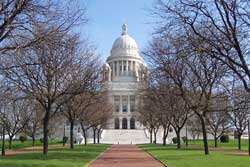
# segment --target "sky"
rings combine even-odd
[[[104,60],[109,56],[112,45],[115,39],[120,36],[123,23],[126,23],[128,27],[128,34],[133,38],[134,38],[138,45],[140,50],[143,50],[146,46],[152,32],[152,25],[148,23],[152,23],[152,18],[147,10],[152,6],[154,0],[86,0],[85,3],[87,10],[86,14],[89,20],[88,24],[84,27],[82,29],[84,32],[95,45],[97,48],[97,53],[101,55],[103,60]]]

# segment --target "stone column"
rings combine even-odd
[[[124,64],[123,66],[123,61],[122,59],[121,65],[122,65],[121,73],[122,77],[124,73],[124,67],[123,69]]]
[[[116,61],[116,67],[117,71],[116,72],[116,76],[119,76],[119,61]]]
[[[126,75],[128,76],[129,73],[128,68],[128,59],[126,62]]]
[[[130,95],[128,95],[128,112],[130,112]]]
[[[131,75],[134,76],[134,66],[133,68],[134,61],[131,61]]]
[[[122,129],[122,118],[119,118],[119,129]]]
[[[122,112],[122,96],[120,94],[120,105],[119,103],[120,108],[120,112]]]
[[[127,129],[130,129],[130,119],[131,118],[127,117]]]
[[[115,73],[114,68],[114,62],[111,62],[111,82],[113,80],[114,76],[114,71]]]

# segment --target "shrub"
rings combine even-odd
[[[44,138],[40,138],[40,141],[42,144],[44,140],[42,139]]]
[[[19,138],[19,139],[22,143],[26,141],[27,140],[27,136],[23,135],[22,134]]]
[[[177,142],[177,137],[173,137],[172,140],[175,145]]]
[[[227,135],[223,135],[220,137],[220,141],[223,143],[228,143],[229,141],[229,136]]]
[[[68,137],[66,136],[63,137],[63,141],[64,145],[68,140]]]

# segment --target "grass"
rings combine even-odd
[[[32,147],[32,140],[28,140],[22,143],[20,140],[13,140],[12,145],[12,149],[14,150],[30,147]],[[49,145],[62,144],[62,140],[56,140],[50,139],[49,141]],[[36,140],[35,142],[35,146],[41,146],[44,144],[39,141],[41,140]],[[7,151],[9,144],[8,140],[7,139],[5,142],[5,147]],[[2,145],[2,140],[0,140],[0,145]]]
[[[222,142],[218,141],[218,147],[227,148],[234,149],[238,149],[238,140],[235,139],[235,140],[230,139],[228,143],[220,143]],[[246,139],[242,139],[241,142],[241,146],[242,150],[248,150],[248,140]],[[203,141],[201,140],[195,140],[193,141],[189,141],[189,144],[191,144],[203,146]],[[208,140],[208,143],[210,147],[214,147],[214,140]]]
[[[169,167],[249,167],[250,161],[250,157],[246,155],[238,155],[230,153],[221,152],[215,151],[210,151],[210,155],[206,156],[204,155],[204,151],[200,149],[183,148],[179,150],[176,149],[176,145],[169,145],[165,146],[159,145],[146,144],[144,145],[139,145],[139,148],[140,147],[147,151],[165,164]]]
[[[0,159],[0,167],[82,167],[92,160],[96,158],[99,154],[109,147],[111,145],[103,145],[105,144],[95,145],[91,144],[86,146],[80,145],[76,145],[75,149],[71,150],[68,148],[62,148],[50,149],[47,157],[43,156],[41,151],[37,152],[37,151],[13,155],[9,155],[4,157]]]

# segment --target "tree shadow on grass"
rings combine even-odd
[[[85,159],[90,159],[94,158],[102,152],[109,146],[107,145],[100,146],[102,145],[94,146],[91,145],[86,147],[82,146],[77,146],[73,149],[65,148],[57,148],[49,149],[48,156],[46,156],[42,155],[42,151],[35,151],[22,153],[18,154],[10,155],[5,156],[3,159],[27,160],[35,160],[33,159],[40,160],[55,160],[53,159],[60,160],[65,160],[82,161],[83,157]]]

